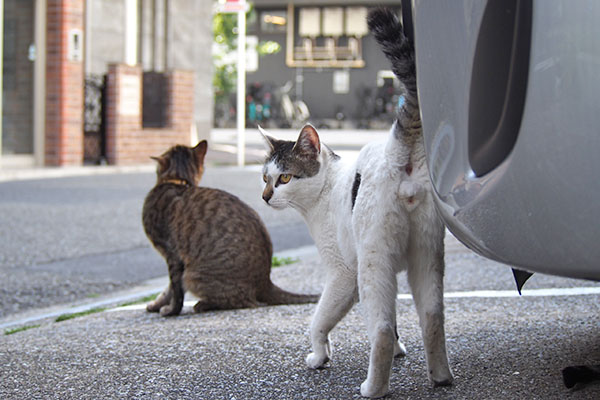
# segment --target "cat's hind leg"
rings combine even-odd
[[[200,313],[204,312],[218,309],[217,305],[216,304],[205,299],[201,299],[194,305],[193,309],[195,313]]]
[[[443,244],[443,233],[436,238],[437,243],[433,243],[431,237],[422,238],[419,243],[413,244],[411,261],[407,273],[408,280],[418,314],[421,328],[428,369],[428,376],[431,383],[435,386],[451,385],[453,378],[448,362],[445,340],[443,294],[444,259]],[[424,245],[428,243],[434,246]]]
[[[359,253],[358,280],[360,299],[365,317],[371,349],[367,379],[361,384],[361,396],[373,398],[385,396],[389,391],[389,381],[393,356],[398,351],[400,346],[397,340],[396,329],[396,298],[397,286],[396,275],[389,254],[385,251],[378,251],[364,242]]]
[[[399,340],[399,336],[397,330],[397,323],[394,325],[396,326],[395,331],[395,337],[396,339],[394,343],[394,358],[398,358],[406,356],[406,349],[405,345],[401,342]]]
[[[311,323],[310,334],[311,343],[313,351],[306,357],[306,362],[309,368],[315,369],[324,367],[331,357],[331,349],[328,337],[329,333],[336,325],[347,313],[356,301],[356,276],[346,268],[340,265],[335,265],[328,275],[324,290],[319,300]]]
[[[253,308],[259,305],[256,299],[256,290],[253,285],[236,282],[231,282],[227,279],[221,280],[214,279],[207,281],[198,269],[190,268],[184,274],[183,279],[185,290],[197,296],[199,300],[193,307],[195,313],[199,313],[214,310],[226,310],[248,308]]]

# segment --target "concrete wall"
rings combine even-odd
[[[125,42],[124,40],[125,18],[125,0],[89,0],[87,3],[88,8],[87,12],[92,14],[87,20],[91,23],[91,28],[86,29],[90,36],[89,41],[91,45],[87,56],[91,57],[90,64],[90,70],[86,71],[88,73],[104,75],[108,70],[108,65],[112,63],[120,63],[124,61]]]
[[[194,117],[200,138],[208,138],[212,120],[212,60],[211,55],[212,33],[212,0],[138,0],[140,13],[138,61],[144,69],[162,72],[175,69],[194,71],[195,77],[194,87],[195,92]],[[91,14],[91,60],[89,73],[106,74],[109,64],[124,62],[125,0],[89,0]]]
[[[168,33],[169,37],[169,44],[167,56],[167,67],[188,70],[195,71],[195,94],[194,115],[199,139],[209,139],[212,124],[213,102],[212,75],[213,71],[212,64],[212,0],[177,0],[169,2],[169,10],[170,20]]]

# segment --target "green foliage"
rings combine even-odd
[[[215,98],[215,104],[227,102],[230,95],[235,92],[237,80],[237,14],[216,13],[213,17],[213,54],[214,70],[213,83]],[[278,42],[270,41],[261,41],[257,47],[257,51],[260,56],[277,53],[282,50]],[[255,10],[252,6],[247,14],[247,20],[255,20]]]
[[[4,334],[7,335],[9,335],[27,330],[40,327],[41,325],[37,324],[39,325],[29,325],[16,328],[10,329],[5,330]]]
[[[235,87],[236,81],[236,70],[235,61],[230,55],[236,50],[237,44],[237,14],[232,14],[216,13],[213,18],[213,35],[214,45],[213,50],[214,68],[213,85],[215,92],[215,102],[227,101],[228,95],[232,92]]]
[[[159,293],[149,295],[133,301],[123,303],[118,306],[120,307],[124,307],[132,305],[141,304],[149,302],[154,300],[158,297]]]
[[[85,311],[74,313],[63,314],[57,317],[55,321],[56,322],[60,322],[68,320],[75,318],[92,314],[104,311],[106,309],[101,307],[99,308],[93,308]]]
[[[281,257],[273,256],[272,261],[272,267],[278,267],[280,266],[292,264],[297,262],[300,260],[289,257]]]
[[[275,54],[281,51],[281,46],[278,42],[272,41],[263,41],[259,43],[257,50],[259,55],[263,56],[264,55]]]

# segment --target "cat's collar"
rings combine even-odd
[[[165,183],[169,183],[177,185],[188,186],[192,186],[186,180],[182,179],[172,178],[168,178],[170,179],[165,179],[160,182],[160,183],[164,184]]]

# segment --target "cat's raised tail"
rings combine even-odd
[[[393,150],[396,160],[401,164],[406,164],[408,169],[412,168],[410,162],[410,154],[416,141],[422,137],[417,87],[414,45],[404,34],[403,27],[396,14],[391,9],[381,7],[370,10],[367,17],[368,28],[386,56],[391,63],[392,70],[405,88],[404,103],[398,112],[397,121],[392,128],[393,136],[401,142],[402,146]]]
[[[391,9],[381,7],[370,10],[367,17],[367,21],[369,29],[382,49],[382,50],[391,63],[393,72],[405,87],[407,100],[418,102],[417,96],[415,58],[414,47],[412,43],[405,35],[403,31],[403,27],[395,13]]]
[[[270,286],[260,293],[257,299],[260,302],[270,305],[298,304],[311,303],[316,303],[319,299],[320,295],[297,294],[285,291],[274,284],[270,281]]]

